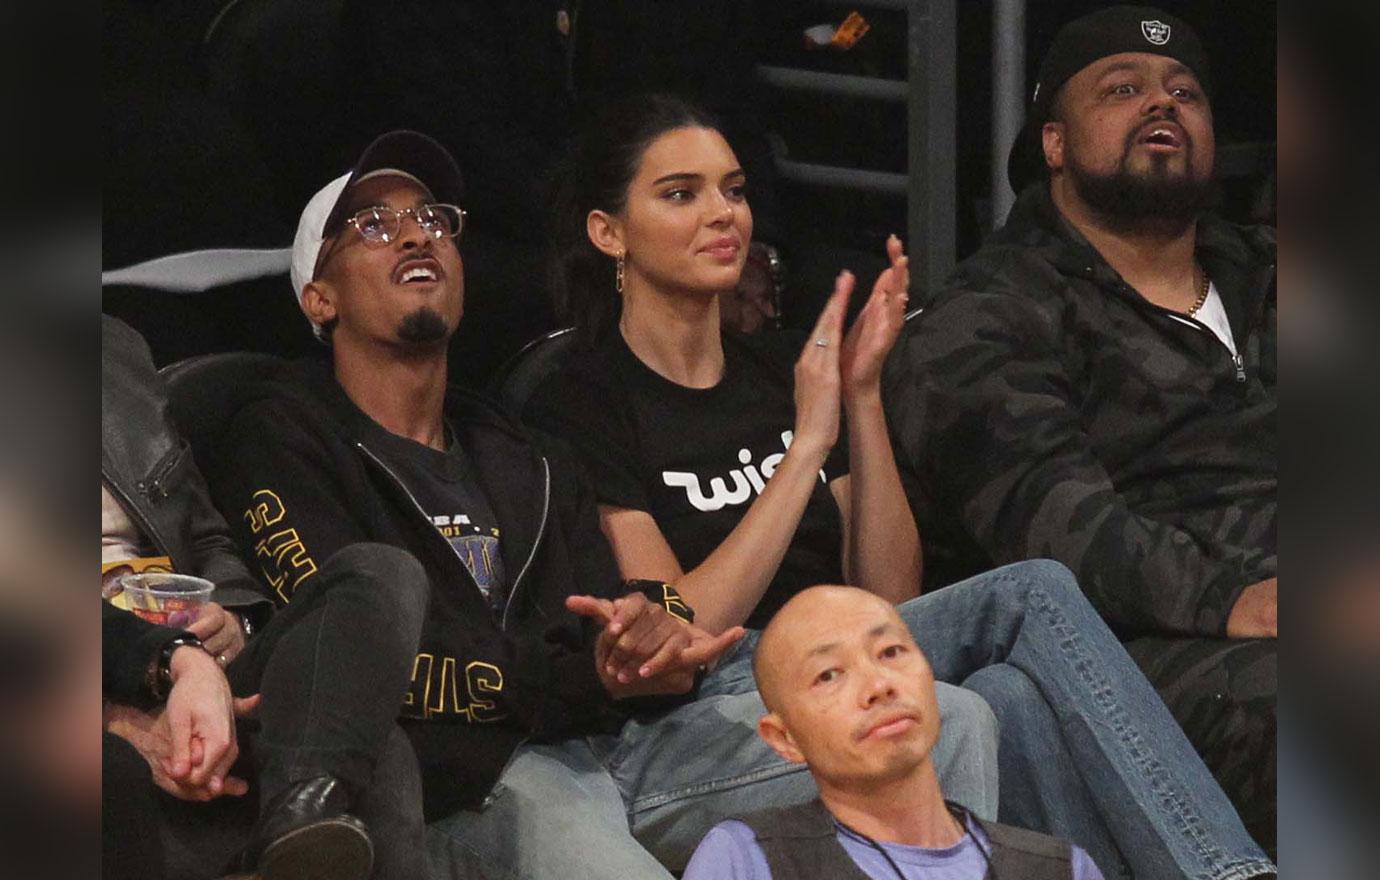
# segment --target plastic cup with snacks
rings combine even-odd
[[[154,624],[185,628],[196,619],[202,607],[208,603],[214,590],[214,584],[206,579],[176,573],[147,571],[125,575],[119,579],[119,587],[109,599],[116,606],[125,609]]]

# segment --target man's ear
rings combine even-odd
[[[795,763],[806,763],[805,757],[797,746],[793,737],[780,716],[774,713],[770,713],[760,718],[758,724],[758,732],[764,741],[785,760]]]
[[[316,325],[320,326],[337,317],[337,310],[335,302],[335,292],[331,287],[329,283],[321,279],[317,279],[308,283],[304,288],[301,302],[304,311],[311,322]]]
[[[1042,147],[1046,164],[1051,171],[1061,171],[1064,166],[1064,123],[1052,121],[1045,123],[1042,129]]]
[[[604,211],[596,209],[587,214],[587,234],[594,246],[609,257],[618,258],[626,253],[621,224],[618,218]]]

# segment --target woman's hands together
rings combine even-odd
[[[801,444],[825,456],[837,441],[841,404],[880,397],[880,382],[883,365],[901,331],[908,303],[909,262],[899,239],[893,235],[885,242],[890,266],[879,275],[868,300],[845,336],[844,325],[848,302],[857,279],[846,269],[837,276],[833,293],[823,309],[795,367],[796,425],[792,447]]]

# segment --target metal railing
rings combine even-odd
[[[991,113],[992,149],[990,164],[990,195],[991,201],[990,226],[994,229],[1003,223],[1016,198],[1007,178],[1007,158],[1024,120],[1026,107],[1025,60],[1025,0],[996,0],[993,8],[992,31],[992,77],[993,87]]]
[[[780,135],[772,138],[775,166],[783,179],[809,186],[837,188],[868,194],[907,197],[907,247],[916,268],[911,283],[913,301],[922,302],[938,290],[956,262],[956,0],[837,0],[836,5],[903,11],[907,13],[907,80],[899,80],[820,72],[776,66],[758,66],[758,79],[775,88],[827,96],[904,103],[907,109],[907,174],[791,160]]]
[[[805,185],[907,198],[908,249],[918,270],[912,274],[912,300],[921,304],[940,288],[956,261],[957,196],[956,192],[957,18],[956,0],[829,0],[833,5],[902,11],[907,13],[907,80],[898,80],[810,71],[776,66],[758,66],[758,79],[774,88],[826,96],[904,103],[907,109],[907,174],[792,160],[780,135],[771,137],[776,168],[784,179]],[[991,227],[1002,225],[1015,198],[1006,175],[1008,153],[1024,121],[1028,98],[1025,82],[1027,0],[994,0],[992,10],[992,78],[990,182]],[[1219,144],[1216,173],[1223,178],[1254,175],[1269,158],[1271,145],[1264,143]]]

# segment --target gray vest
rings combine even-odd
[[[799,806],[766,809],[736,818],[751,828],[765,855],[773,880],[809,880],[814,877],[835,880],[871,880],[854,862],[836,838],[837,826],[819,799]],[[1070,843],[1035,832],[988,822],[977,822],[988,838],[991,869],[988,873],[989,880],[1070,880],[1072,873],[1072,855]]]

